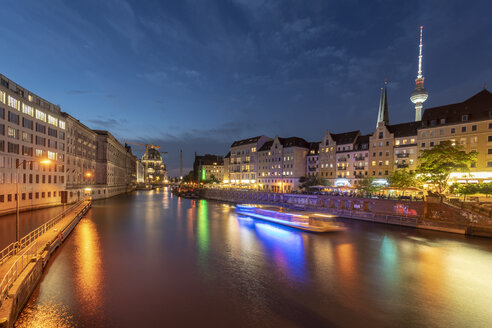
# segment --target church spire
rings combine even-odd
[[[415,105],[415,121],[421,121],[422,114],[423,102],[425,102],[428,97],[428,92],[424,88],[424,79],[422,73],[422,57],[423,59],[422,50],[423,46],[422,42],[423,26],[420,26],[420,33],[419,54],[419,58],[417,79],[415,81],[416,85],[415,89],[411,95],[410,99]]]
[[[385,81],[385,83],[384,88],[381,88],[380,102],[379,106],[378,117],[377,126],[380,122],[384,122],[387,125],[389,125],[389,115],[387,97],[387,81]]]

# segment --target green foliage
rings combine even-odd
[[[377,184],[374,184],[374,178],[372,177],[365,177],[364,179],[360,180],[357,186],[357,189],[364,193],[366,195],[375,193],[381,189],[381,185]]]
[[[306,190],[313,186],[327,186],[328,184],[326,180],[321,178],[317,176],[309,176],[307,177],[301,177],[299,181],[300,183],[300,188],[304,190]]]
[[[402,188],[419,187],[422,183],[416,177],[416,173],[411,172],[406,169],[398,169],[390,173],[390,175],[386,178],[390,186],[398,188]]]
[[[192,169],[188,174],[183,177],[182,182],[188,182],[186,183],[194,182],[194,172]]]
[[[443,194],[446,190],[449,177],[452,172],[468,172],[470,163],[476,161],[477,153],[475,152],[466,153],[461,147],[452,145],[451,141],[443,141],[438,145],[430,149],[423,150],[419,158],[419,165],[417,172],[421,174],[422,179],[427,183],[436,185],[438,193]]]
[[[483,194],[487,196],[491,194],[492,194],[492,183],[469,184],[463,184],[455,183],[450,186],[450,192],[454,194],[466,196],[469,195],[479,194]]]

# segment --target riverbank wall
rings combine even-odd
[[[334,215],[345,218],[424,229],[477,236],[492,238],[492,220],[478,214],[442,203],[437,200],[415,201],[359,198],[339,196],[273,193],[239,190],[205,189],[202,193],[202,197],[206,199],[236,203],[268,204],[303,210],[317,211]]]
[[[28,263],[21,271],[20,275],[15,279],[9,287],[6,298],[2,294],[0,309],[0,328],[12,328],[19,315],[33,292],[37,286],[48,263],[51,257],[56,250],[70,234],[81,219],[91,207],[91,201],[85,201],[77,206],[61,220],[41,236],[27,248],[34,247],[33,251],[25,254],[28,255],[22,255],[22,251],[18,253],[21,255],[15,255],[9,260],[4,262],[0,267],[0,279],[5,279],[7,270],[13,271],[10,269],[15,267],[22,256],[26,256]]]

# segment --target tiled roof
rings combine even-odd
[[[418,128],[420,128],[422,123],[420,122],[406,122],[408,123],[404,123],[392,125],[388,125],[387,127],[389,132],[393,133],[395,138],[411,136],[416,136]]]
[[[319,149],[319,145],[322,143],[320,142],[310,142],[310,145],[309,150],[314,150],[318,151]]]
[[[279,140],[283,147],[294,147],[309,148],[309,143],[305,140],[303,138],[295,137],[291,137],[287,138],[279,138]]]
[[[439,125],[443,125],[454,124],[464,122],[461,117],[468,114],[467,121],[478,121],[486,119],[489,119],[492,111],[492,93],[485,89],[466,100],[460,103],[451,104],[427,109],[424,111],[421,124],[423,128]],[[445,119],[444,123],[441,123],[441,119]]]
[[[256,137],[245,139],[232,142],[234,143],[230,146],[233,147],[234,147],[247,144],[255,143],[262,137],[260,136],[256,136]]]
[[[270,149],[273,143],[273,140],[269,140],[271,141],[266,141],[263,145],[258,151],[265,151]]]
[[[230,150],[225,156],[224,158],[230,158],[231,155]]]
[[[360,131],[356,129],[356,131],[347,132],[338,134],[331,134],[332,139],[336,142],[337,145],[346,144],[350,144],[354,143],[357,136],[360,135]]]

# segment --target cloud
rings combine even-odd
[[[127,123],[128,121],[125,119],[102,118],[97,118],[99,119],[92,119],[87,121],[92,124],[93,124],[98,128],[108,129],[115,128],[120,128],[121,126],[122,125]]]

